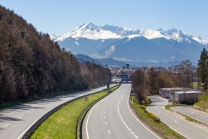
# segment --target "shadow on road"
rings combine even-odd
[[[1,117],[0,122],[9,121],[23,121],[21,119],[10,117]]]

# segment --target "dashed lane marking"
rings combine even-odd
[[[137,139],[139,137],[135,135],[134,135]]]
[[[0,116],[0,118],[3,117],[4,117],[13,113],[19,111],[17,110],[6,114],[2,116]]]
[[[8,124],[3,127],[5,128],[11,124]]]

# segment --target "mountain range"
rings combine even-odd
[[[169,30],[165,31],[161,28],[157,30],[145,29],[129,29],[117,26],[108,25],[98,26],[92,23],[88,23],[82,25],[67,33],[63,35],[51,35],[51,39],[55,41],[59,44],[61,48],[65,48],[66,50],[70,51],[75,54],[84,54],[96,59],[104,65],[111,65],[109,61],[114,60],[121,62],[120,64],[115,64],[115,66],[119,66],[123,63],[127,63],[131,65],[138,66],[167,66],[176,65],[183,60],[190,59],[194,65],[196,65],[201,53],[202,49],[208,47],[208,41],[196,36],[190,35],[183,32],[174,28]]]

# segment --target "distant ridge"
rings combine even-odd
[[[86,55],[80,54],[75,55],[76,58],[79,62],[84,63],[88,62],[93,63],[100,65],[104,67],[104,65],[95,59],[92,58]]]
[[[55,34],[51,35],[51,38],[55,41],[62,41],[67,38],[71,37],[72,38],[80,38],[95,39],[93,40],[100,39],[111,39],[122,38],[127,37],[131,39],[131,38],[140,37],[144,37],[148,39],[165,38],[171,40],[169,39],[175,40],[179,42],[184,41],[188,41],[188,42],[192,41],[190,39],[194,40],[202,44],[208,44],[208,41],[201,38],[202,37],[197,37],[184,33],[181,31],[174,28],[166,31],[162,30],[161,28],[157,30],[145,29],[140,29],[142,30],[136,29],[129,29],[117,26],[108,25],[98,26],[92,23],[88,23],[82,25],[67,33],[63,35],[57,36]]]
[[[171,64],[179,62],[186,59],[190,59],[193,64],[197,64],[200,55],[201,49],[208,47],[208,41],[196,36],[190,35],[174,28],[169,30],[165,31],[161,28],[157,30],[145,29],[129,29],[117,26],[108,25],[98,26],[92,23],[88,23],[82,25],[67,33],[59,36],[51,35],[51,39],[58,42],[61,47],[75,54],[82,54],[87,55],[93,58],[102,59],[111,58],[117,61],[120,61],[126,63],[131,63],[132,65],[139,66],[148,65],[146,66],[157,65],[170,66]]]

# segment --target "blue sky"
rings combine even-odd
[[[201,37],[208,40],[208,0],[199,0],[201,1],[193,0],[73,0],[75,1],[69,0],[1,0],[0,4],[20,15],[30,23],[32,23],[37,30],[46,33],[60,35],[64,34],[77,27],[85,23],[91,22],[97,25],[103,25],[105,24],[121,26],[126,28],[139,29],[152,29],[156,30],[161,27],[164,30],[175,28],[181,30],[186,33],[196,36]]]

